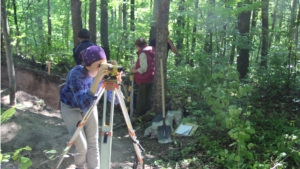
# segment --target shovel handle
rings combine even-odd
[[[163,64],[162,57],[160,58],[160,62],[161,76],[161,83],[162,87],[161,85],[162,89],[162,117],[165,118],[165,102],[164,87],[164,81],[163,68]]]

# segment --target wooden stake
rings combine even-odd
[[[49,76],[50,74],[50,68],[51,62],[49,61],[47,61],[48,73]]]

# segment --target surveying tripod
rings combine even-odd
[[[75,141],[81,130],[86,123],[90,115],[92,114],[94,106],[96,106],[103,94],[104,94],[102,125],[101,137],[100,148],[100,169],[110,169],[111,155],[112,142],[113,128],[114,104],[115,100],[115,94],[117,95],[122,111],[124,117],[126,122],[129,134],[133,142],[133,145],[136,153],[134,162],[133,163],[133,169],[136,169],[139,162],[143,169],[144,169],[144,165],[143,158],[141,154],[142,151],[145,151],[139,143],[137,139],[130,120],[123,98],[117,79],[104,79],[103,85],[101,86],[98,97],[93,103],[93,104],[89,109],[81,121],[78,122],[76,130],[68,143],[66,148],[62,152],[61,158],[56,168],[58,169],[64,158]],[[108,125],[106,122],[106,113],[107,93],[108,89],[112,91],[111,105],[110,114],[110,119]]]

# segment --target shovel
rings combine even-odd
[[[158,126],[158,143],[168,143],[172,141],[171,138],[171,126],[167,125],[166,126],[165,119],[165,104],[164,87],[164,82],[163,69],[163,65],[162,58],[160,58],[161,75],[162,92],[162,116],[163,124],[162,126]]]

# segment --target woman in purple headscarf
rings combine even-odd
[[[81,58],[84,64],[75,66],[69,73],[67,77],[65,85],[62,89],[60,95],[62,117],[71,137],[74,134],[77,128],[77,123],[82,119],[84,115],[89,109],[97,98],[97,94],[102,85],[102,81],[108,69],[105,52],[101,47],[97,46],[91,46],[81,52]],[[75,163],[77,169],[83,169],[86,163],[89,169],[99,169],[100,167],[99,149],[98,142],[99,135],[98,128],[98,116],[97,107],[95,106],[92,113],[89,118],[87,122],[79,134],[75,141],[75,145],[76,153],[74,157]]]

